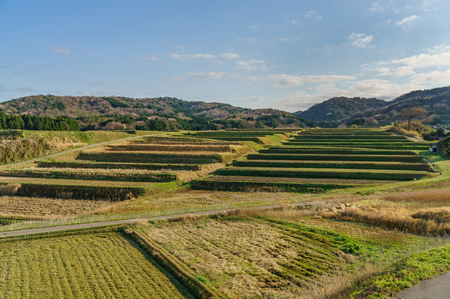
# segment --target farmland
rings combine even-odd
[[[154,298],[194,298],[181,284],[155,262],[142,253],[138,246],[127,239],[120,232],[110,231],[102,231],[95,233],[82,233],[57,236],[11,240],[0,240],[0,298],[99,298],[103,297],[112,298],[142,298],[150,296]]]
[[[0,239],[0,259],[12,259],[3,277],[15,277],[24,282],[0,290],[0,297],[25,297],[32,293],[39,297],[79,297],[78,289],[96,297],[138,297],[144,292],[159,297],[182,298],[205,297],[222,298],[346,298],[357,296],[364,298],[381,293],[366,290],[374,284],[381,285],[386,282],[385,273],[397,273],[399,261],[415,257],[423,251],[448,244],[448,238],[440,236],[449,232],[448,191],[389,194],[395,192],[450,187],[446,180],[449,168],[446,159],[422,151],[428,144],[372,129],[310,129],[278,131],[257,130],[196,132],[172,135],[160,135],[102,145],[35,161],[4,167],[0,171],[0,228],[4,232],[12,229],[124,219],[133,219],[190,212],[281,204],[281,208],[274,210],[233,210],[209,217],[186,216],[170,221],[140,221],[132,226],[91,232],[55,235],[45,237]],[[411,278],[414,282],[440,273],[450,267],[444,265]],[[391,295],[408,285],[400,277],[382,293]],[[64,283],[77,285],[71,293],[64,293]],[[39,264],[24,264],[23,259],[40,260]],[[64,272],[61,265],[69,265],[75,274]],[[310,201],[303,206],[294,208],[289,204]],[[91,269],[97,263],[109,266]],[[42,282],[38,288],[31,288],[38,280]],[[69,248],[83,248],[75,254]],[[49,283],[61,286],[50,290]],[[12,251],[4,244],[15,244]],[[116,255],[122,256],[116,261],[110,261]],[[134,294],[124,292],[134,287]],[[155,291],[155,284],[164,286]]]
[[[430,144],[414,142],[402,136],[398,136],[377,130],[361,129],[318,129],[302,131],[298,134],[287,134],[281,145],[274,145],[261,150],[257,153],[247,155],[245,158],[234,161],[232,166],[217,170],[212,177],[196,181],[195,188],[212,190],[216,188],[225,191],[227,183],[234,191],[239,184],[241,190],[246,190],[262,188],[266,189],[272,185],[273,189],[302,192],[321,192],[333,189],[357,187],[363,184],[372,185],[393,182],[416,180],[423,178],[432,178],[438,175],[431,163],[417,153],[418,150],[427,150]],[[311,179],[304,183],[303,189],[300,182],[288,181],[284,178]],[[270,178],[273,183],[267,180],[262,185],[261,178]],[[327,179],[332,180],[328,183],[322,182]]]

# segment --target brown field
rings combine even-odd
[[[74,199],[54,199],[46,198],[26,197],[0,196],[0,217],[24,217],[30,219],[47,219],[62,218],[72,216],[76,216],[89,213],[93,213],[103,209],[112,207],[115,203],[108,201],[76,200]]]

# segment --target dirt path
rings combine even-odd
[[[60,152],[41,157],[35,158],[29,160],[12,163],[10,164],[0,165],[0,168],[2,168],[20,164],[25,163],[27,163],[51,157],[77,151],[86,149],[103,145],[125,141],[135,139],[147,137],[152,136],[165,135],[160,133],[156,133],[154,134],[143,135],[130,137],[127,138],[110,141],[88,145],[86,146]]]
[[[238,210],[248,210],[255,209],[255,207],[248,207],[250,208],[231,209],[227,209],[208,211],[180,214],[161,216],[146,218],[131,219],[125,220],[109,221],[88,223],[69,225],[46,227],[42,228],[28,229],[14,231],[0,232],[0,238],[5,237],[14,236],[18,236],[42,233],[46,233],[69,230],[78,229],[89,228],[113,225],[126,224],[132,223],[143,220],[153,221],[160,220],[166,220],[186,216],[193,215],[195,216],[212,215]],[[315,201],[313,202],[295,203],[290,205],[293,206],[314,205],[323,204],[327,201]],[[271,205],[269,206],[264,206],[256,207],[256,209],[262,209],[264,210],[280,208],[283,206],[279,205]]]

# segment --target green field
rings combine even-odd
[[[49,237],[0,240],[0,298],[169,298],[195,298],[180,283],[129,239],[119,232],[106,231],[95,233],[81,233]]]

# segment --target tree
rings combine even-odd
[[[411,107],[409,108],[405,108],[400,111],[398,115],[402,118],[407,120],[408,122],[408,130],[410,130],[411,122],[412,120],[416,118],[423,117],[429,113],[425,110],[419,107]]]

